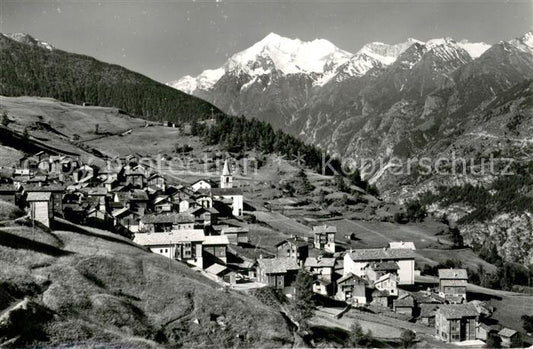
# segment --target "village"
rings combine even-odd
[[[129,238],[154,253],[186,265],[224,287],[245,292],[266,287],[277,290],[290,299],[295,293],[294,284],[299,273],[305,272],[313,277],[312,292],[322,300],[322,310],[330,304],[342,304],[344,310],[333,315],[338,319],[349,309],[365,309],[381,316],[423,326],[437,341],[462,346],[482,347],[496,339],[502,347],[519,347],[524,344],[517,329],[503,327],[491,317],[491,309],[479,299],[473,299],[467,294],[468,272],[462,268],[438,269],[438,280],[435,284],[419,283],[418,278],[423,278],[415,263],[415,243],[407,241],[392,241],[380,248],[355,249],[341,247],[337,238],[337,229],[334,225],[323,224],[312,226],[306,236],[293,235],[270,246],[276,253],[268,255],[258,248],[260,241],[253,241],[249,234],[246,201],[241,185],[233,178],[234,164],[226,158],[220,165],[218,181],[208,178],[201,178],[187,185],[175,183],[142,162],[139,156],[131,155],[120,159],[121,166],[99,167],[82,163],[78,157],[41,152],[23,157],[12,170],[12,178],[4,178],[0,186],[0,199],[25,209],[33,224],[48,229],[64,224],[77,224],[111,231]]]

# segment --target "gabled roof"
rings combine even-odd
[[[265,273],[270,274],[276,273],[277,274],[281,273],[285,273],[290,270],[296,270],[300,269],[300,268],[294,259],[290,258],[259,258],[257,261],[259,266]]]
[[[468,278],[466,269],[454,269],[450,268],[450,269],[438,269],[439,279],[458,279],[460,280],[465,279],[467,280]]]
[[[336,233],[337,231],[337,227],[335,226],[321,225],[319,226],[313,226],[313,233],[317,234],[318,233]]]
[[[292,245],[294,245],[299,248],[308,246],[308,242],[301,239],[296,238],[298,237],[294,237],[292,238],[286,239],[275,244],[276,247],[280,246],[286,243],[288,243]]]
[[[194,223],[194,216],[190,214],[186,213],[171,213],[169,214],[151,214],[143,216],[141,220],[144,224],[154,224],[161,223],[159,224],[167,223],[171,224],[184,223]]]
[[[50,192],[29,192],[26,199],[27,202],[35,202],[50,201],[52,196],[52,193]]]
[[[393,301],[394,307],[414,307],[414,299],[411,295],[405,296],[407,297],[397,299]]]
[[[479,314],[476,308],[473,304],[467,303],[469,304],[444,304],[439,306],[438,312],[447,319],[459,319],[463,317],[474,317],[479,315]]]
[[[326,286],[330,285],[332,282],[330,280],[323,278],[319,277],[313,282],[317,282]]]
[[[396,279],[396,274],[387,273],[376,280],[374,284],[379,283],[392,278],[395,279]]]
[[[226,226],[221,229],[221,234],[236,234],[234,233],[241,234],[245,234],[249,232],[249,231],[248,227],[234,227]]]
[[[171,232],[153,233],[141,233],[135,234],[133,241],[138,244],[145,246],[155,246],[162,245],[160,246],[171,245],[186,242],[202,242],[205,238],[203,230],[199,229],[192,229],[188,230],[180,230]]]
[[[137,213],[129,210],[129,208],[125,207],[120,209],[119,209],[112,212],[112,216],[115,217],[120,217],[126,215],[132,214],[133,215],[138,215]]]
[[[371,268],[376,271],[377,271],[398,270],[399,268],[398,264],[395,262],[391,260],[392,261],[377,262],[371,263],[370,268]]]
[[[220,264],[214,263],[216,264],[213,264],[209,267],[205,269],[206,272],[215,275],[219,275],[227,271],[228,269],[228,268]]]
[[[514,330],[509,328],[504,328],[498,332],[498,335],[504,337],[511,337],[518,333]]]
[[[137,189],[130,192],[129,197],[130,201],[148,201],[149,199],[147,194],[145,191],[138,189]]]
[[[420,317],[434,317],[437,309],[440,305],[438,304],[422,303],[424,304],[419,304],[420,310]]]
[[[229,241],[227,236],[221,235],[208,235],[210,236],[205,236],[205,241],[204,239],[203,245],[209,246],[210,245],[229,245]]]
[[[414,252],[409,249],[361,249],[348,251],[346,254],[354,261],[378,261],[393,260],[410,259],[414,259]]]
[[[350,279],[358,280],[362,280],[365,281],[362,278],[352,273],[348,273],[348,274],[344,276],[337,280],[337,284],[342,283]]]
[[[399,242],[389,242],[389,248],[396,249],[402,249],[400,248],[416,250],[416,248],[413,242],[407,242],[401,241]]]
[[[307,257],[304,263],[305,268],[306,267],[329,267],[333,268],[335,265],[336,259],[334,258],[323,258]]]

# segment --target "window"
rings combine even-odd
[[[168,253],[168,249],[165,249],[165,253]]]
[[[160,249],[160,253],[163,253],[163,249]]]

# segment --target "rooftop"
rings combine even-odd
[[[322,258],[308,257],[305,261],[304,266],[307,267],[329,267],[333,268],[335,265],[336,259],[334,258]]]
[[[336,226],[321,225],[319,226],[313,226],[313,233],[336,233],[337,231],[337,230]]]
[[[410,259],[414,259],[414,252],[409,249],[390,249],[385,248],[381,249],[361,249],[348,251],[347,254],[353,261],[380,261],[391,260]]]
[[[402,248],[416,250],[416,248],[413,242],[407,242],[402,241],[398,242],[389,242],[389,248],[396,249],[400,249]]]
[[[499,337],[500,336],[507,337],[511,337],[517,333],[517,331],[509,328],[503,328],[502,330],[498,332]]]
[[[51,199],[52,193],[48,191],[49,192],[30,192],[28,193],[26,201],[29,202],[33,202],[50,201]]]
[[[140,245],[147,246],[156,246],[163,245],[161,246],[169,245],[186,242],[202,242],[205,238],[203,230],[199,229],[191,229],[189,230],[182,230],[170,232],[154,233],[141,233],[135,234],[133,241],[134,242]]]
[[[205,241],[204,239],[203,245],[228,245],[229,243],[228,237],[223,235],[208,235],[210,236],[205,236]]]
[[[170,224],[187,223],[194,223],[194,216],[190,214],[184,213],[172,213],[170,214],[152,214],[143,216],[141,220],[144,224],[162,224],[166,223]]]
[[[256,261],[258,261],[259,267],[264,270],[264,272],[268,274],[277,273],[285,273],[289,270],[296,270],[300,269],[300,268],[294,259],[288,258],[260,258]]]
[[[474,317],[479,315],[479,314],[476,308],[473,304],[444,304],[439,306],[438,312],[439,312],[447,319],[459,319],[463,317]]]
[[[451,269],[439,269],[438,271],[439,279],[468,279],[467,273],[466,269],[453,269],[449,268]]]
[[[393,261],[386,261],[384,262],[377,262],[371,263],[370,267],[374,270],[377,271],[397,270],[399,269],[399,267],[397,263]]]
[[[352,273],[348,273],[348,274],[344,276],[337,280],[337,284],[344,282],[350,279],[359,280],[363,280],[363,279],[356,275]]]

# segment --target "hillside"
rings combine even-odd
[[[224,291],[220,286],[182,264],[148,252],[130,241],[113,234],[95,229],[65,225],[60,230],[49,232],[37,228],[35,234],[24,220],[16,222],[4,222],[0,230],[0,347],[18,347],[30,345],[55,344],[114,346],[145,348],[166,346],[203,347],[276,347],[291,346],[293,338],[282,316],[250,296],[232,291]],[[1,203],[2,222],[8,214],[5,203]]]
[[[0,95],[11,96],[37,96],[54,98],[65,102],[77,104],[87,104],[120,108],[130,114],[143,117],[150,120],[188,121],[207,118],[212,114],[211,104],[159,83],[149,78],[116,65],[101,62],[91,57],[67,52],[51,47],[44,47],[29,36],[17,37],[19,41],[0,33]],[[220,112],[215,108],[214,112]]]

